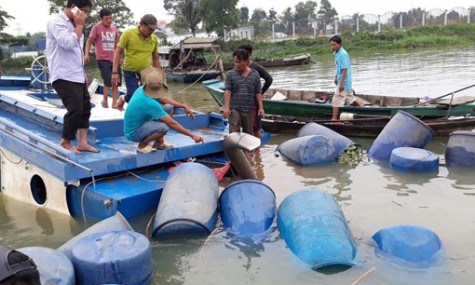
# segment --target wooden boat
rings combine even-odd
[[[216,44],[217,38],[203,38],[191,37],[185,39],[181,42],[170,47],[168,57],[165,53],[167,49],[162,49],[161,57],[165,59],[168,65],[167,72],[167,80],[188,83],[199,82],[216,78],[224,72],[220,68],[219,59],[220,61],[219,49],[219,45]],[[214,58],[214,62],[207,62],[206,54],[212,53],[210,57]]]
[[[123,134],[124,112],[101,106],[102,94],[91,92],[92,109],[88,134],[88,142],[101,150],[100,154],[83,152],[77,155],[59,146],[62,133],[63,117],[66,111],[57,95],[47,82],[33,82],[32,76],[18,75],[2,75],[0,83],[0,194],[29,204],[53,210],[67,215],[78,216],[83,215],[101,219],[111,216],[118,212],[129,218],[152,209],[156,209],[164,184],[169,174],[168,168],[176,162],[195,158],[199,161],[208,161],[223,166],[227,161],[224,152],[225,137],[228,133],[227,124],[220,114],[195,112],[194,120],[184,114],[180,108],[175,110],[174,119],[192,132],[204,138],[204,144],[197,144],[187,137],[172,130],[168,131],[166,139],[174,148],[147,153],[137,153],[137,142],[128,141]]]
[[[292,55],[284,58],[274,59],[259,58],[257,57],[252,60],[266,68],[273,67],[280,67],[289,66],[302,65],[311,63],[311,55],[308,53],[302,54]],[[230,70],[234,68],[234,63],[230,62],[223,63],[224,70]]]
[[[340,113],[350,113],[356,116],[393,116],[400,110],[404,111],[420,118],[441,118],[451,116],[471,116],[475,115],[475,96],[468,96],[456,97],[452,100],[448,99],[431,100],[425,103],[421,103],[421,99],[417,97],[404,97],[376,95],[356,94],[358,99],[354,102],[359,106],[345,106],[340,108]],[[299,117],[303,117],[307,120],[310,119],[329,119],[332,115],[332,106],[331,104],[332,92],[307,90],[297,90],[269,89],[264,96],[264,107],[266,114]],[[224,83],[218,80],[210,80],[202,83],[220,107],[224,105]],[[473,85],[450,94],[473,87]]]
[[[297,121],[293,118],[278,116],[269,116],[262,119],[262,128],[266,131],[272,133],[297,133],[299,129],[309,122],[315,122],[333,130],[347,137],[377,137],[391,118],[391,116],[373,116],[357,118],[350,120],[330,121],[332,120],[306,120],[303,118],[298,118],[302,121]],[[451,133],[455,131],[466,130],[470,131],[475,129],[475,117],[448,117],[450,118],[427,119],[423,119],[423,122],[433,129],[436,137],[447,137]]]

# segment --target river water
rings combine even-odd
[[[236,239],[221,231],[210,237],[188,238],[152,242],[154,259],[154,284],[350,284],[364,274],[371,270],[362,284],[472,284],[475,278],[475,176],[472,170],[451,169],[445,166],[444,155],[447,139],[433,139],[426,148],[440,156],[441,161],[438,173],[426,174],[404,173],[393,170],[383,163],[373,163],[352,167],[340,164],[318,167],[300,167],[274,155],[275,148],[293,135],[273,135],[254,158],[252,164],[260,180],[271,187],[276,194],[277,204],[294,191],[306,188],[315,188],[332,194],[339,202],[357,244],[358,249],[355,266],[343,272],[331,274],[313,271],[288,250],[275,226],[265,241],[252,243]],[[475,50],[465,49],[424,50],[352,55],[355,91],[365,93],[436,97],[475,83]],[[83,229],[81,222],[57,213],[25,205],[0,195],[0,243],[15,247],[42,246],[56,248]],[[443,244],[443,253],[436,264],[426,269],[410,269],[387,262],[376,255],[371,236],[380,229],[398,224],[410,224],[426,227],[439,235]],[[309,89],[331,89],[334,67],[331,56],[314,59],[317,63],[312,65],[269,70],[274,78],[274,87]],[[175,99],[182,101],[201,111],[219,111],[218,107],[200,84],[192,86],[182,93],[177,93],[188,85],[170,84]],[[130,221],[135,230],[144,233],[148,221],[154,210]],[[367,149],[371,145],[372,139],[353,139]],[[222,186],[232,182],[226,179]]]

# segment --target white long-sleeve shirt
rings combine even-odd
[[[46,52],[50,75],[50,83],[60,79],[78,83],[86,83],[86,78],[83,57],[83,53],[82,49],[84,41],[84,37],[83,35],[79,41],[76,34],[74,25],[64,12],[61,12],[53,17],[47,24],[46,37]]]

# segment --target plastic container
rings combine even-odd
[[[41,284],[70,285],[75,285],[75,273],[73,265],[70,259],[65,254],[58,250],[44,247],[27,247],[18,249],[18,251],[28,255],[35,263],[40,274],[40,278]]]
[[[427,172],[438,171],[439,163],[439,157],[433,153],[429,151],[423,149],[408,147],[400,147],[394,149],[391,154],[390,159],[390,167],[400,170],[407,171]]]
[[[324,136],[331,140],[331,142],[334,146],[335,150],[339,153],[342,153],[346,148],[355,143],[347,137],[341,135],[338,133],[326,127],[313,122],[308,123],[301,128],[296,136],[301,137],[311,135],[319,135]]]
[[[368,152],[368,155],[373,158],[378,159],[389,160],[392,150],[398,147],[405,147],[424,148],[425,146],[430,140],[435,133],[430,127],[420,120],[412,115],[402,111],[399,111],[387,124],[375,140]]]
[[[332,163],[338,161],[339,153],[335,148],[335,144],[331,140],[324,136],[320,135],[310,135],[292,139],[285,142],[278,146],[277,151],[286,158],[295,163],[306,166],[311,165],[323,165]]]
[[[277,218],[278,226],[282,237],[293,253],[314,269],[337,265],[352,266],[356,253],[356,245],[353,238],[343,213],[335,199],[329,194],[312,189],[297,191],[286,197],[279,207]]]
[[[169,176],[165,183],[161,197],[157,209],[152,232],[154,237],[177,236],[195,234],[210,234],[214,229],[217,222],[217,207],[219,192],[219,187],[217,179],[214,173],[206,166],[199,163],[185,163],[178,166]]]
[[[68,241],[57,249],[62,252],[69,258],[71,258],[71,253],[72,249],[78,241],[90,235],[101,232],[114,231],[126,230],[127,231],[133,231],[133,229],[127,221],[120,212],[116,212],[116,214],[99,222],[88,228]]]
[[[93,234],[82,239],[76,244],[72,250],[72,260],[76,274],[77,285],[116,284],[139,285],[149,284],[153,275],[153,263],[151,246],[149,240],[144,236],[138,233],[131,231],[112,231]]]
[[[274,192],[268,185],[256,180],[241,180],[231,184],[223,190],[220,196],[220,214],[225,229],[236,235],[245,237],[266,232],[272,224],[276,215],[276,201]]]
[[[475,131],[457,131],[450,134],[445,154],[445,160],[447,165],[450,166],[471,167],[475,167]]]
[[[390,261],[402,265],[410,267],[427,267],[433,264],[439,256],[442,248],[442,244],[440,238],[434,232],[422,227],[410,225],[399,225],[380,230],[376,233],[372,237],[376,244],[377,254]]]

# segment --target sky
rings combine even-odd
[[[449,1],[445,0],[361,0],[357,1],[345,0],[330,0],[330,2],[337,11],[340,16],[349,15],[356,13],[381,15],[387,12],[407,11],[413,8],[422,8],[428,10],[435,8],[443,10],[449,10],[456,7],[461,7],[468,8],[475,5],[475,0],[453,0]],[[48,12],[48,0],[0,0],[0,9],[6,11],[16,19],[8,21],[9,26],[3,31],[13,35],[23,35],[28,33],[44,32],[49,17]],[[156,19],[169,21],[171,18],[163,7],[163,0],[124,0],[125,4],[129,7],[134,14],[134,19],[138,21],[143,14],[152,13],[158,18]],[[256,8],[260,8],[267,11],[272,8],[280,14],[288,7],[293,8],[297,3],[307,1],[305,0],[269,1],[239,0],[238,7],[247,6],[251,12]],[[319,5],[321,0],[314,0]]]

